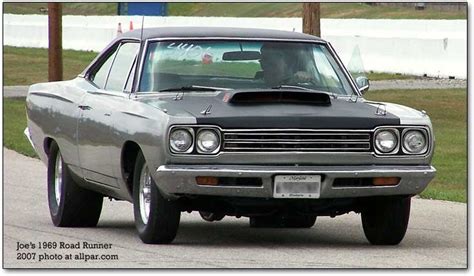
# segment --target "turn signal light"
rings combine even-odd
[[[400,178],[398,177],[377,177],[373,178],[373,185],[378,186],[391,186],[398,185]]]
[[[196,177],[196,183],[199,185],[203,185],[214,186],[218,185],[218,179],[217,177],[203,176],[200,176]]]

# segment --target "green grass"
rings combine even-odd
[[[35,83],[48,81],[48,50],[41,48],[24,48],[4,46],[3,51],[3,67],[4,65],[3,85],[30,85]],[[89,63],[96,57],[97,53],[93,52],[68,50],[63,50],[63,80],[72,79],[84,70]],[[28,67],[24,65],[28,63]]]
[[[171,16],[215,16],[238,17],[302,17],[302,3],[194,3],[181,3],[175,2],[168,4],[168,14]],[[321,3],[321,18],[364,18],[373,19],[377,18],[396,19],[467,19],[467,9],[460,11],[439,11],[428,8],[424,10],[416,10],[412,7],[375,6],[364,3]],[[63,3],[63,15],[113,15],[117,14],[117,3]],[[4,3],[4,13],[25,14],[42,14],[40,8],[46,8],[48,4],[42,3]]]
[[[397,80],[404,79],[415,79],[420,78],[422,77],[412,75],[408,75],[397,73],[388,73],[378,72],[374,72],[370,71],[372,72],[367,73],[367,77],[368,77],[370,81],[388,80],[392,80],[399,79]]]
[[[380,91],[367,94],[366,99],[398,103],[412,107],[421,110],[426,110],[432,121],[434,130],[436,144],[433,165],[437,170],[437,174],[435,178],[421,195],[421,197],[439,199],[462,202],[466,202],[467,196],[466,192],[467,184],[467,93],[465,89],[438,89],[434,90],[406,90],[408,91],[394,90]]]
[[[26,113],[25,98],[3,98],[3,140],[4,146],[8,148],[16,151],[24,155],[32,157],[37,157],[37,156],[23,132],[26,127]]]
[[[117,3],[63,3],[63,15],[117,15]],[[3,11],[6,15],[6,13],[17,14],[47,14],[47,12],[43,12],[39,9],[45,9],[48,7],[47,3],[3,3]]]

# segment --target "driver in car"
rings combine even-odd
[[[260,53],[261,53],[260,64],[263,70],[263,78],[266,84],[272,87],[283,85],[291,85],[311,81],[312,77],[308,72],[293,70],[297,57],[284,50],[287,48],[284,43],[264,43],[261,48]]]

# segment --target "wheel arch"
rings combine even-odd
[[[44,141],[43,142],[43,149],[47,157],[48,156],[49,156],[50,151],[53,140],[57,145],[57,142],[51,137],[45,137]]]
[[[129,194],[131,197],[133,194],[133,181],[134,171],[136,160],[138,153],[142,151],[141,147],[134,141],[129,140],[124,143],[122,148],[121,157],[121,172]]]

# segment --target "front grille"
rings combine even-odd
[[[275,130],[242,130],[240,131],[224,131],[223,136],[223,150],[230,152],[240,152],[244,151],[257,152],[267,152],[271,151],[280,152],[294,152],[298,151],[311,152],[369,152],[371,149],[371,131],[358,131],[354,132],[342,131],[306,130],[293,130],[289,131]]]

